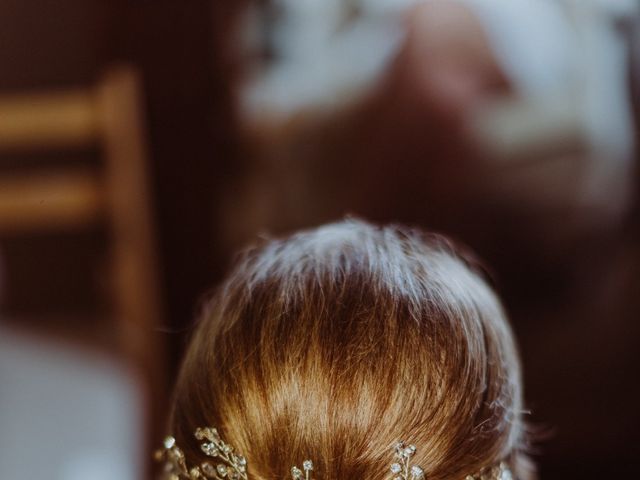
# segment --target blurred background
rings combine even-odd
[[[150,479],[152,449],[164,436],[170,389],[193,322],[203,298],[222,277],[237,250],[260,235],[283,233],[352,215],[378,222],[401,222],[443,232],[472,247],[484,261],[511,316],[523,358],[530,422],[539,439],[532,447],[541,479],[599,479],[635,473],[640,466],[640,220],[638,159],[640,79],[640,5],[634,0],[189,0],[0,0],[0,463],[7,478],[94,479]],[[34,441],[41,446],[37,455],[27,445]]]

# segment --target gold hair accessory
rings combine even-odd
[[[187,467],[183,451],[177,446],[174,438],[170,436],[165,439],[163,449],[158,450],[155,454],[155,459],[164,463],[164,468],[162,472],[162,480],[248,480],[246,459],[242,455],[234,453],[234,448],[223,441],[215,428],[198,428],[194,435],[197,440],[202,441],[200,447],[206,456],[217,459],[215,463],[208,461],[203,462],[199,466]],[[421,466],[411,464],[411,459],[417,448],[413,445],[407,445],[403,442],[398,442],[395,446],[395,462],[391,464],[390,470],[392,474],[391,480],[428,480]],[[507,463],[502,462],[498,465],[485,468],[476,474],[466,476],[464,480],[514,480]],[[312,480],[311,475],[313,464],[311,460],[305,460],[302,464],[302,469],[296,466],[291,467],[291,475],[293,480]]]

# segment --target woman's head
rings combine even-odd
[[[394,226],[378,227],[359,221],[349,220],[265,242],[245,253],[205,310],[188,349],[175,392],[171,428],[190,463],[200,463],[202,454],[191,436],[198,426],[217,426],[225,439],[247,458],[251,479],[287,478],[290,467],[311,457],[318,479],[386,479],[393,454],[391,447],[400,439],[418,446],[414,462],[422,467],[430,480],[460,479],[498,461],[507,460],[516,470],[523,433],[520,369],[514,340],[500,303],[479,272],[443,238]]]

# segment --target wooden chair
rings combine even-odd
[[[162,323],[158,271],[150,205],[150,196],[140,86],[136,73],[127,66],[109,69],[96,87],[59,92],[0,95],[0,153],[10,153],[67,151],[71,149],[99,149],[103,156],[101,168],[62,168],[31,169],[10,174],[0,174],[0,235],[31,235],[44,234],[53,229],[75,231],[101,226],[107,231],[108,251],[109,302],[113,308],[113,325],[121,352],[138,370],[146,381],[147,392],[152,395],[150,425],[158,425],[157,399],[164,398],[163,351],[154,328]]]

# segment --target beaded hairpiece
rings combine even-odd
[[[199,447],[207,456],[218,461],[205,461],[198,466],[188,467],[182,450],[177,446],[174,438],[169,436],[164,440],[164,447],[155,453],[155,460],[165,463],[161,480],[248,480],[247,471],[247,461],[243,456],[234,452],[234,448],[223,441],[215,428],[198,428],[195,432],[195,438],[202,442]],[[395,455],[394,462],[390,465],[391,480],[428,480],[421,466],[411,464],[411,460],[417,449],[414,445],[407,445],[403,442],[398,442],[395,447]],[[513,480],[512,474],[506,463],[502,462],[497,465],[488,467],[473,475],[467,475],[464,480]],[[305,460],[302,464],[302,469],[296,466],[291,467],[291,474],[292,480],[312,480],[313,464],[311,460]]]

